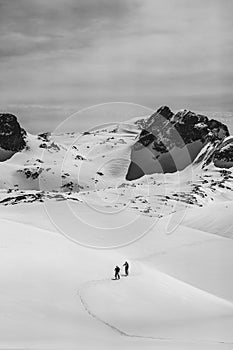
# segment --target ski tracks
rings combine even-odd
[[[99,284],[110,283],[112,283],[112,280],[108,279],[102,279],[98,280],[91,280],[83,284],[81,288],[78,290],[77,294],[83,307],[85,310],[92,318],[106,326],[116,333],[122,336],[130,338],[135,338],[149,340],[169,342],[191,343],[196,344],[216,344],[229,345],[233,345],[233,342],[217,341],[212,341],[201,339],[200,340],[190,339],[173,338],[165,337],[160,337],[146,336],[135,334],[131,334],[124,331],[108,322],[104,320],[92,311],[85,299],[85,293],[87,290],[89,288]]]

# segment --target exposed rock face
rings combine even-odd
[[[146,174],[157,172],[172,172],[183,169],[193,161],[204,145],[208,142],[219,142],[229,136],[229,131],[227,126],[218,121],[213,119],[209,120],[206,116],[186,110],[181,110],[175,114],[166,106],[160,108],[146,120],[142,120],[137,123],[142,129],[138,140],[133,147],[131,154],[131,162],[127,176],[127,180],[132,180],[140,177]]]
[[[215,139],[221,140],[230,135],[227,126],[216,120],[209,120],[206,116],[185,110],[180,111],[175,114],[166,106],[160,108],[141,125],[142,129],[138,142],[145,146],[147,146],[153,142],[155,148],[158,148],[161,152],[165,152],[169,150],[174,146],[181,147],[191,142],[199,140],[203,142],[206,141],[208,135],[208,140]]]
[[[26,145],[25,141],[26,131],[20,127],[16,117],[14,115],[5,113],[4,114],[0,114],[0,147],[4,150],[9,151],[14,153],[23,150]]]
[[[231,138],[228,138],[218,145],[212,154],[212,158],[206,161],[211,161],[213,162],[215,166],[222,168],[229,168],[233,167],[233,137],[229,137]]]

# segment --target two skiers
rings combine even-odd
[[[115,280],[121,279],[120,278],[120,267],[118,266],[116,266],[114,270],[115,272]],[[123,265],[125,269],[125,276],[128,276],[129,272],[129,265],[127,261],[123,264]]]

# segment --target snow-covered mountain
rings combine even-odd
[[[232,349],[233,306],[233,285],[231,276],[233,260],[233,218],[232,214],[233,206],[233,137],[229,135],[227,126],[217,121],[189,111],[172,112],[164,106],[152,115],[94,129],[80,134],[68,133],[32,135],[22,130],[14,116],[1,115],[0,144],[0,273],[1,279],[0,302],[0,348],[5,349],[93,349],[170,350],[187,349],[210,350]],[[121,268],[126,259],[130,264],[130,274],[126,279],[123,273],[119,281],[112,280],[114,267],[118,264]]]
[[[173,113],[167,106],[160,108],[152,115],[149,118],[137,121],[142,130],[136,143],[132,149],[131,158],[132,161],[126,178],[130,180],[143,176],[144,174],[159,173],[169,173],[182,170],[193,162],[205,145],[213,145],[214,148],[221,144],[221,142],[230,134],[227,126],[217,120],[211,119],[201,114],[197,114],[187,110],[178,111],[177,113]]]
[[[153,216],[158,203],[165,201],[202,205],[217,198],[217,194],[224,189],[225,196],[231,197],[232,181],[231,168],[233,164],[233,137],[229,136],[229,131],[226,125],[218,121],[190,111],[184,110],[174,113],[167,107],[161,107],[151,116],[133,119],[123,123],[116,123],[79,134],[68,133],[31,135],[21,128],[15,116],[0,114],[0,142],[1,150],[0,175],[1,204],[17,203],[23,201],[42,201],[47,198],[81,200],[84,196],[91,199],[102,192],[104,197],[110,196],[108,193],[116,189],[124,200],[115,205],[124,206],[126,201],[130,200],[131,206]],[[130,188],[136,188],[134,195],[130,194],[130,198],[123,194]],[[150,204],[146,205],[148,199],[146,187],[150,185]],[[164,186],[160,186],[166,180],[166,196],[164,196]]]

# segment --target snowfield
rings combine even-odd
[[[179,172],[164,174],[159,172],[153,175],[147,168],[149,174],[131,182],[125,179],[131,160],[131,148],[140,132],[132,121],[80,134],[46,134],[38,136],[28,134],[26,148],[0,164],[0,349],[65,350],[121,349],[126,350],[198,350],[233,349],[233,281],[232,277],[233,255],[233,177],[232,168],[218,168],[209,160],[212,150],[207,143],[192,165]],[[122,276],[119,282],[113,279],[115,265],[122,266],[127,259],[130,265],[129,277]]]
[[[233,260],[233,240],[215,234],[181,225],[178,225],[172,234],[166,235],[166,227],[169,217],[162,219],[143,237],[132,244],[116,249],[103,250],[87,248],[74,243],[53,229],[42,204],[32,204],[33,208],[27,217],[27,204],[21,204],[13,208],[8,207],[1,211],[1,265],[1,283],[0,300],[1,304],[0,327],[1,334],[0,347],[4,349],[89,349],[99,348],[106,349],[155,349],[233,349],[233,327],[233,284],[231,275]],[[114,265],[123,263],[127,258],[130,262],[130,276],[117,281],[112,280]],[[10,210],[14,208],[14,215],[16,222],[10,219]],[[219,205],[210,209],[219,213]],[[152,218],[144,216],[144,221]]]

